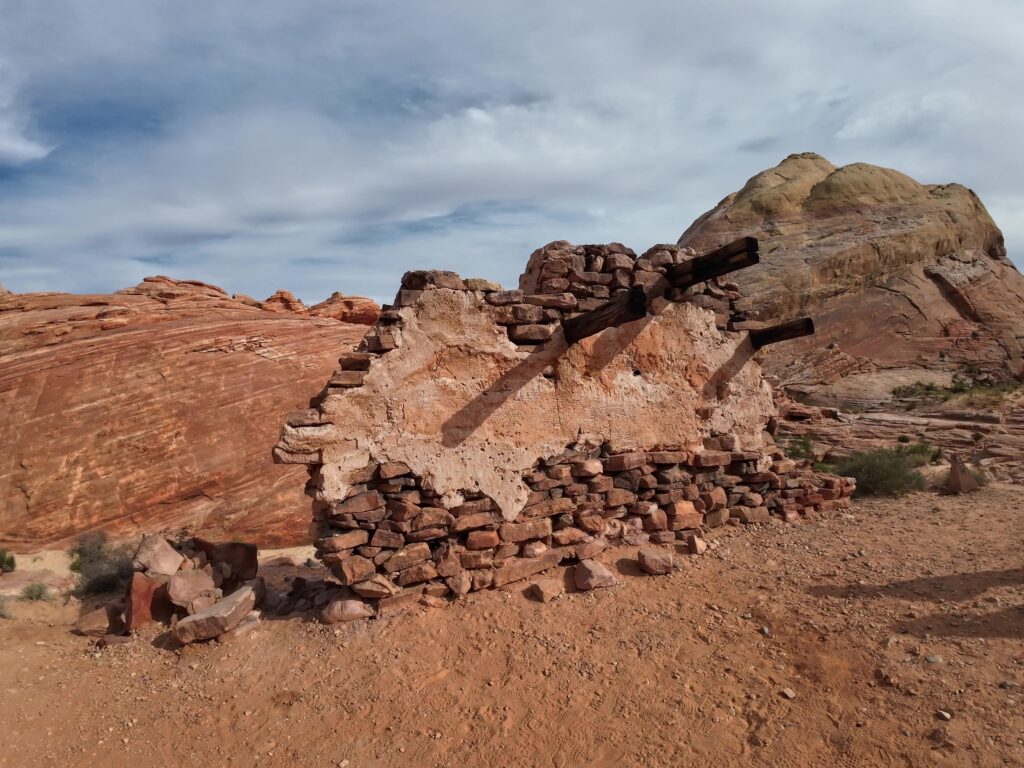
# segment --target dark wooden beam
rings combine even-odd
[[[749,338],[754,349],[759,349],[767,345],[814,334],[815,330],[813,320],[809,317],[802,317],[773,326],[749,332]]]
[[[644,317],[647,313],[647,293],[643,286],[637,285],[615,296],[601,307],[563,321],[562,325],[567,344],[572,344],[582,339],[600,332],[606,328],[620,325]]]
[[[713,251],[672,267],[667,274],[672,287],[684,289],[700,283],[759,263],[758,240],[752,237],[745,237],[725,245]]]
[[[600,332],[606,328],[620,325],[644,317],[650,300],[664,294],[667,287],[686,288],[699,283],[758,263],[758,243],[755,238],[746,237],[725,245],[713,251],[671,268],[666,276],[650,287],[634,286],[628,291],[618,294],[601,307],[564,321],[562,325],[566,341],[570,345],[582,339]]]

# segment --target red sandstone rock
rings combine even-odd
[[[380,306],[370,299],[355,296],[351,297],[345,296],[339,292],[334,292],[330,298],[309,308],[309,314],[319,316],[332,318],[341,322],[362,325],[372,325],[377,322],[380,315]]]
[[[663,575],[670,574],[673,569],[673,556],[670,550],[659,547],[644,547],[639,550],[637,554],[640,567],[647,573],[653,575]]]
[[[678,242],[701,251],[749,234],[760,238],[761,264],[729,276],[744,294],[743,303],[759,321],[776,321],[807,313],[813,316],[817,335],[772,347],[763,357],[767,371],[777,375],[790,390],[824,404],[853,404],[869,408],[891,400],[893,387],[923,380],[942,384],[969,365],[1001,379],[1024,373],[1021,340],[1024,336],[1024,278],[1007,258],[1003,237],[975,193],[957,184],[923,185],[894,170],[858,163],[838,168],[816,154],[791,155],[776,167],[758,174],[691,225]]]
[[[564,585],[561,579],[549,578],[545,578],[533,583],[530,588],[530,595],[541,602],[547,603],[560,596],[564,591]]]
[[[0,455],[0,540],[16,551],[63,543],[88,530],[105,530],[116,536],[188,527],[216,538],[242,538],[268,545],[296,544],[307,536],[309,503],[301,490],[307,476],[304,467],[273,467],[270,451],[279,434],[282,414],[307,406],[337,365],[338,354],[352,347],[365,332],[365,326],[344,324],[330,318],[265,311],[234,299],[215,286],[160,277],[111,295],[11,294],[0,296]]]
[[[133,575],[129,586],[128,599],[128,606],[126,614],[126,625],[129,630],[133,630],[152,622],[155,618],[159,618],[161,613],[169,613],[161,603],[169,604],[166,594],[166,586],[161,582],[136,571]]]
[[[325,624],[332,624],[374,617],[374,611],[372,606],[359,600],[339,599],[330,602],[322,611],[320,615],[321,622]]]
[[[172,547],[164,536],[158,534],[143,537],[133,561],[134,567],[151,575],[171,576],[177,572],[185,560],[184,556]]]
[[[241,588],[204,610],[180,620],[171,631],[174,638],[183,644],[212,639],[238,626],[255,605],[255,595],[253,590],[247,586]]]
[[[616,579],[610,570],[602,563],[592,560],[583,560],[574,568],[574,581],[577,588],[584,591],[600,588],[611,587],[616,583]]]

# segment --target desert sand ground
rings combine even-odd
[[[326,627],[301,617],[267,620],[257,631],[224,644],[191,646],[178,653],[155,649],[146,638],[104,649],[68,632],[77,610],[71,605],[10,602],[14,618],[0,622],[0,766],[607,766],[998,766],[1024,766],[1024,520],[1024,488],[997,485],[961,499],[921,493],[898,501],[860,501],[848,512],[801,522],[714,531],[714,548],[701,558],[680,556],[681,566],[672,577],[641,576],[626,547],[604,553],[620,576],[615,588],[566,595],[545,606],[524,597],[525,583],[385,620]]]

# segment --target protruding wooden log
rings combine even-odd
[[[572,344],[582,339],[600,332],[608,327],[617,326],[644,317],[647,313],[647,294],[643,286],[637,285],[614,297],[602,306],[573,318],[563,321],[562,325],[567,344]]]
[[[748,332],[753,349],[759,349],[767,345],[814,334],[815,331],[813,321],[810,317],[802,317],[773,326]]]
[[[697,284],[759,263],[758,240],[752,237],[745,237],[723,246],[711,252],[694,258],[670,269],[668,273],[669,280],[673,287],[684,289]]]

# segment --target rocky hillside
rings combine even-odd
[[[120,534],[188,527],[215,536],[254,540],[264,544],[289,544],[304,538],[309,519],[308,500],[302,493],[305,469],[273,467],[270,452],[279,434],[281,414],[306,405],[336,365],[338,355],[363,337],[367,326],[343,321],[365,322],[379,310],[370,300],[349,297],[354,314],[348,315],[336,296],[315,308],[278,306],[276,301],[261,302],[201,283],[158,277],[111,295],[77,295],[48,293],[0,295],[0,542],[22,549],[44,547],[97,528]]]
[[[837,168],[822,156],[808,153],[789,156],[776,167],[758,174],[693,223],[678,242],[702,251],[746,234],[760,238],[762,264],[735,275],[753,317],[768,320],[810,314],[816,319],[817,336],[774,348],[763,364],[794,394],[810,402],[871,408],[891,401],[894,388],[923,382],[949,387],[957,374],[983,375],[996,381],[1024,374],[1024,279],[1007,257],[1001,233],[974,192],[957,184],[923,185],[896,171],[860,163]]]
[[[959,452],[1005,479],[1024,481],[1024,399],[1019,384],[1024,372],[1024,278],[1007,257],[1002,234],[974,192],[957,184],[923,185],[896,171],[860,163],[838,168],[819,155],[808,153],[789,156],[776,167],[758,174],[694,223],[678,241],[701,251],[747,234],[761,241],[762,264],[731,276],[745,295],[742,306],[753,319],[772,320],[810,314],[818,328],[815,336],[778,345],[762,355],[762,363],[788,393],[804,403],[830,406],[820,411],[782,398],[783,430],[815,439],[817,455],[826,457],[911,440]]]

